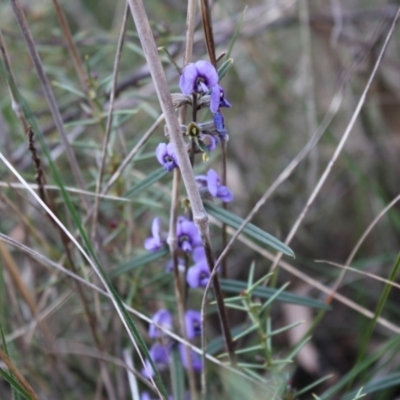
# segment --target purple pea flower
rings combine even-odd
[[[178,246],[185,252],[191,252],[194,247],[201,245],[201,238],[197,228],[193,221],[185,220],[178,220],[177,229],[177,234]]]
[[[162,369],[168,366],[169,359],[167,350],[162,344],[156,343],[149,349],[149,353],[157,369]],[[142,374],[145,378],[149,379],[149,378],[154,376],[154,372],[150,363],[149,360],[146,360],[145,365],[146,367],[142,369]]]
[[[169,172],[175,168],[175,167],[179,166],[177,157],[172,143],[171,142],[167,144],[165,143],[161,143],[157,146],[155,154],[157,159],[162,166],[163,166],[165,170]]]
[[[179,86],[182,92],[186,95],[190,95],[193,93],[198,93],[202,95],[207,94],[211,89],[210,109],[213,113],[217,111],[220,105],[220,87],[218,84],[218,74],[214,66],[210,62],[203,60],[197,61],[199,62],[189,64],[183,69],[180,77]]]
[[[169,330],[172,330],[173,322],[172,316],[169,311],[165,309],[161,309],[154,314],[152,318],[152,321],[157,324]],[[153,324],[150,324],[148,334],[150,338],[154,339],[159,337],[163,335],[163,332],[157,327]]]
[[[196,372],[200,372],[202,369],[202,361],[199,355],[196,353],[191,349],[190,348],[190,353],[192,365],[193,370]],[[185,369],[187,369],[188,363],[188,361],[186,355],[186,350],[184,345],[183,344],[179,344],[179,348],[181,360],[183,365]]]
[[[145,249],[151,252],[155,252],[162,248],[165,244],[165,241],[163,237],[162,239],[161,228],[161,223],[160,218],[157,217],[153,219],[151,231],[152,233],[152,237],[146,238],[144,242],[144,245]]]
[[[217,173],[212,169],[210,169],[207,174],[207,176],[203,175],[196,176],[196,181],[198,185],[201,195],[206,198],[209,193],[213,197],[221,199],[224,202],[229,202],[233,200],[233,194],[226,186],[222,185],[219,177]]]
[[[199,311],[193,310],[187,310],[185,314],[185,319],[186,333],[187,337],[189,340],[193,339],[197,336],[201,336],[201,314]]]
[[[206,260],[205,258],[199,262],[198,262],[188,269],[186,278],[188,284],[191,288],[206,287],[210,277],[210,271]]]

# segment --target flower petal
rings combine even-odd
[[[198,74],[196,66],[194,63],[189,63],[184,69],[183,67],[182,73],[180,77],[179,86],[183,94],[189,95],[193,93],[195,91],[195,87],[198,76]]]
[[[155,217],[152,223],[152,226],[151,231],[154,239],[157,241],[161,242],[160,238],[161,226],[161,222],[159,217]]]
[[[185,314],[185,318],[186,334],[188,339],[193,339],[197,336],[201,335],[201,314],[199,311],[195,310],[187,310]]]
[[[201,60],[196,62],[195,66],[196,66],[198,76],[199,76],[204,79],[205,83],[209,89],[210,88],[211,88],[217,84],[219,79],[218,74],[214,66],[209,62],[204,60]]]
[[[225,186],[221,185],[218,189],[218,192],[216,197],[220,199],[224,202],[226,203],[232,201],[234,197],[231,191]]]
[[[161,165],[164,165],[165,163],[165,159],[164,161],[165,155],[167,155],[168,154],[167,149],[167,144],[165,143],[160,143],[157,147],[155,153],[157,159]]]
[[[220,185],[220,179],[217,173],[212,169],[210,169],[207,174],[207,181],[208,189],[210,193],[213,197],[217,197],[218,189]]]
[[[212,87],[211,92],[210,105],[210,109],[212,113],[216,113],[218,111],[220,103],[220,90],[219,85],[216,85]]]
[[[162,326],[170,330],[172,330],[172,324],[173,322],[171,313],[167,310],[165,309],[161,309],[155,313],[152,318],[152,321],[157,324]],[[162,336],[162,331],[153,324],[151,324],[150,326],[149,324],[149,329],[148,333],[149,337],[154,339],[158,337]]]

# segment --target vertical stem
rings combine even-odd
[[[214,267],[214,260],[210,243],[208,217],[205,211],[186,149],[186,145],[182,136],[178,119],[175,112],[171,96],[166,79],[159,57],[157,49],[151,29],[144,7],[142,0],[128,0],[145,56],[166,122],[167,128],[177,156],[182,176],[190,202],[191,208],[193,212],[193,220],[197,227],[208,254],[207,258],[210,270]],[[219,315],[223,328],[223,332],[226,348],[232,364],[234,364],[235,356],[231,337],[222,292],[216,275],[215,280],[214,288],[218,306]]]
[[[222,140],[221,142],[222,154],[222,184],[226,186],[227,184],[227,144],[226,140]],[[222,247],[224,250],[227,245],[227,225],[224,223],[222,226]],[[224,256],[221,262],[222,277],[225,278],[227,277],[227,255]],[[223,201],[223,209],[227,210],[227,203]]]

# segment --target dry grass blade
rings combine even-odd
[[[0,359],[5,363],[7,367],[20,383],[31,397],[34,400],[39,400],[39,398],[31,386],[26,380],[22,374],[19,371],[14,364],[3,350],[0,347]]]

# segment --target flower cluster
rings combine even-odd
[[[181,133],[187,141],[187,150],[190,154],[192,163],[196,153],[203,153],[203,161],[207,161],[209,157],[209,152],[216,150],[219,144],[229,139],[227,133],[223,116],[220,110],[225,107],[231,107],[219,82],[218,72],[212,64],[207,61],[202,60],[195,63],[188,64],[182,71],[179,83],[182,94],[178,96],[186,102],[181,104],[191,104],[193,108],[193,120],[187,125],[181,125]],[[211,275],[209,265],[199,232],[194,222],[186,216],[178,216],[176,224],[176,232],[178,258],[178,270],[185,278],[188,286],[193,289],[206,287]],[[183,345],[177,343],[164,334],[164,330],[173,331],[173,317],[167,309],[161,309],[152,316],[152,323],[149,327],[148,336],[155,341],[149,351],[151,357],[157,369],[161,371],[167,368],[170,363],[171,353],[174,349],[178,348],[182,364],[186,369],[188,367],[187,352]],[[206,173],[195,177],[197,186],[202,199],[218,199],[225,203],[231,202],[234,194],[222,182],[217,172],[213,169],[209,169]],[[151,231],[151,236],[145,239],[144,244],[145,249],[151,252],[156,252],[167,246],[167,232],[163,231],[160,218],[156,217],[152,222]],[[159,143],[156,149],[155,155],[160,165],[168,172],[180,167],[173,143]],[[184,317],[187,339],[192,340],[201,335],[201,324],[200,313],[195,310],[187,310]],[[212,120],[201,123],[197,122],[197,111],[204,107],[208,107],[213,115]],[[199,372],[202,368],[202,361],[198,354],[190,349],[190,356],[193,370]],[[143,376],[149,378],[153,376],[154,372],[148,359],[142,371]],[[167,263],[166,272],[173,272],[173,264],[172,260]],[[150,395],[144,392],[142,398],[146,400],[150,400]],[[166,137],[170,136],[166,129]]]
[[[186,351],[183,344],[170,341],[166,338],[161,327],[172,331],[173,323],[173,318],[170,312],[165,309],[161,309],[153,315],[152,319],[153,323],[149,327],[148,334],[151,339],[160,339],[162,342],[155,342],[151,347],[149,351],[151,357],[158,370],[161,371],[168,367],[172,349],[176,346],[178,346],[181,362],[186,370],[188,366]],[[200,312],[193,310],[187,310],[185,314],[185,327],[188,339],[191,340],[201,335],[201,317]],[[198,354],[191,350],[190,351],[192,366],[193,370],[197,372],[201,371],[202,367],[202,361]],[[146,359],[146,364],[142,371],[142,375],[148,379],[154,375],[150,362]]]
[[[208,98],[207,103],[213,115],[213,120],[202,124],[192,122],[187,126],[182,125],[184,134],[188,135],[197,145],[196,149],[200,152],[209,152],[214,151],[221,140],[227,140],[227,132],[225,128],[224,119],[220,109],[226,107],[230,109],[231,105],[225,97],[225,92],[219,84],[219,80],[218,73],[212,64],[204,60],[197,61],[199,62],[189,64],[183,69],[180,77],[179,86],[183,94],[187,96],[191,96],[196,100],[195,104],[204,98]],[[160,143],[156,149],[156,158],[166,171],[170,172],[175,168],[179,167],[178,160],[172,143]],[[188,149],[193,150],[192,144],[188,144]],[[209,158],[206,155],[205,159]]]
[[[190,255],[194,264],[187,269],[186,278],[188,286],[192,288],[205,287],[207,284],[210,276],[210,272],[204,249],[202,245],[201,238],[195,223],[184,216],[179,216],[177,223],[176,233],[178,248],[183,254]],[[148,251],[155,252],[166,245],[166,232],[162,232],[160,219],[157,217],[153,220],[152,227],[152,236],[144,240],[144,246]],[[215,189],[227,198],[230,192],[225,192],[226,187],[221,185]],[[178,266],[183,273],[186,270],[183,258],[178,258]],[[172,272],[173,268],[172,260],[167,263],[166,272]]]

